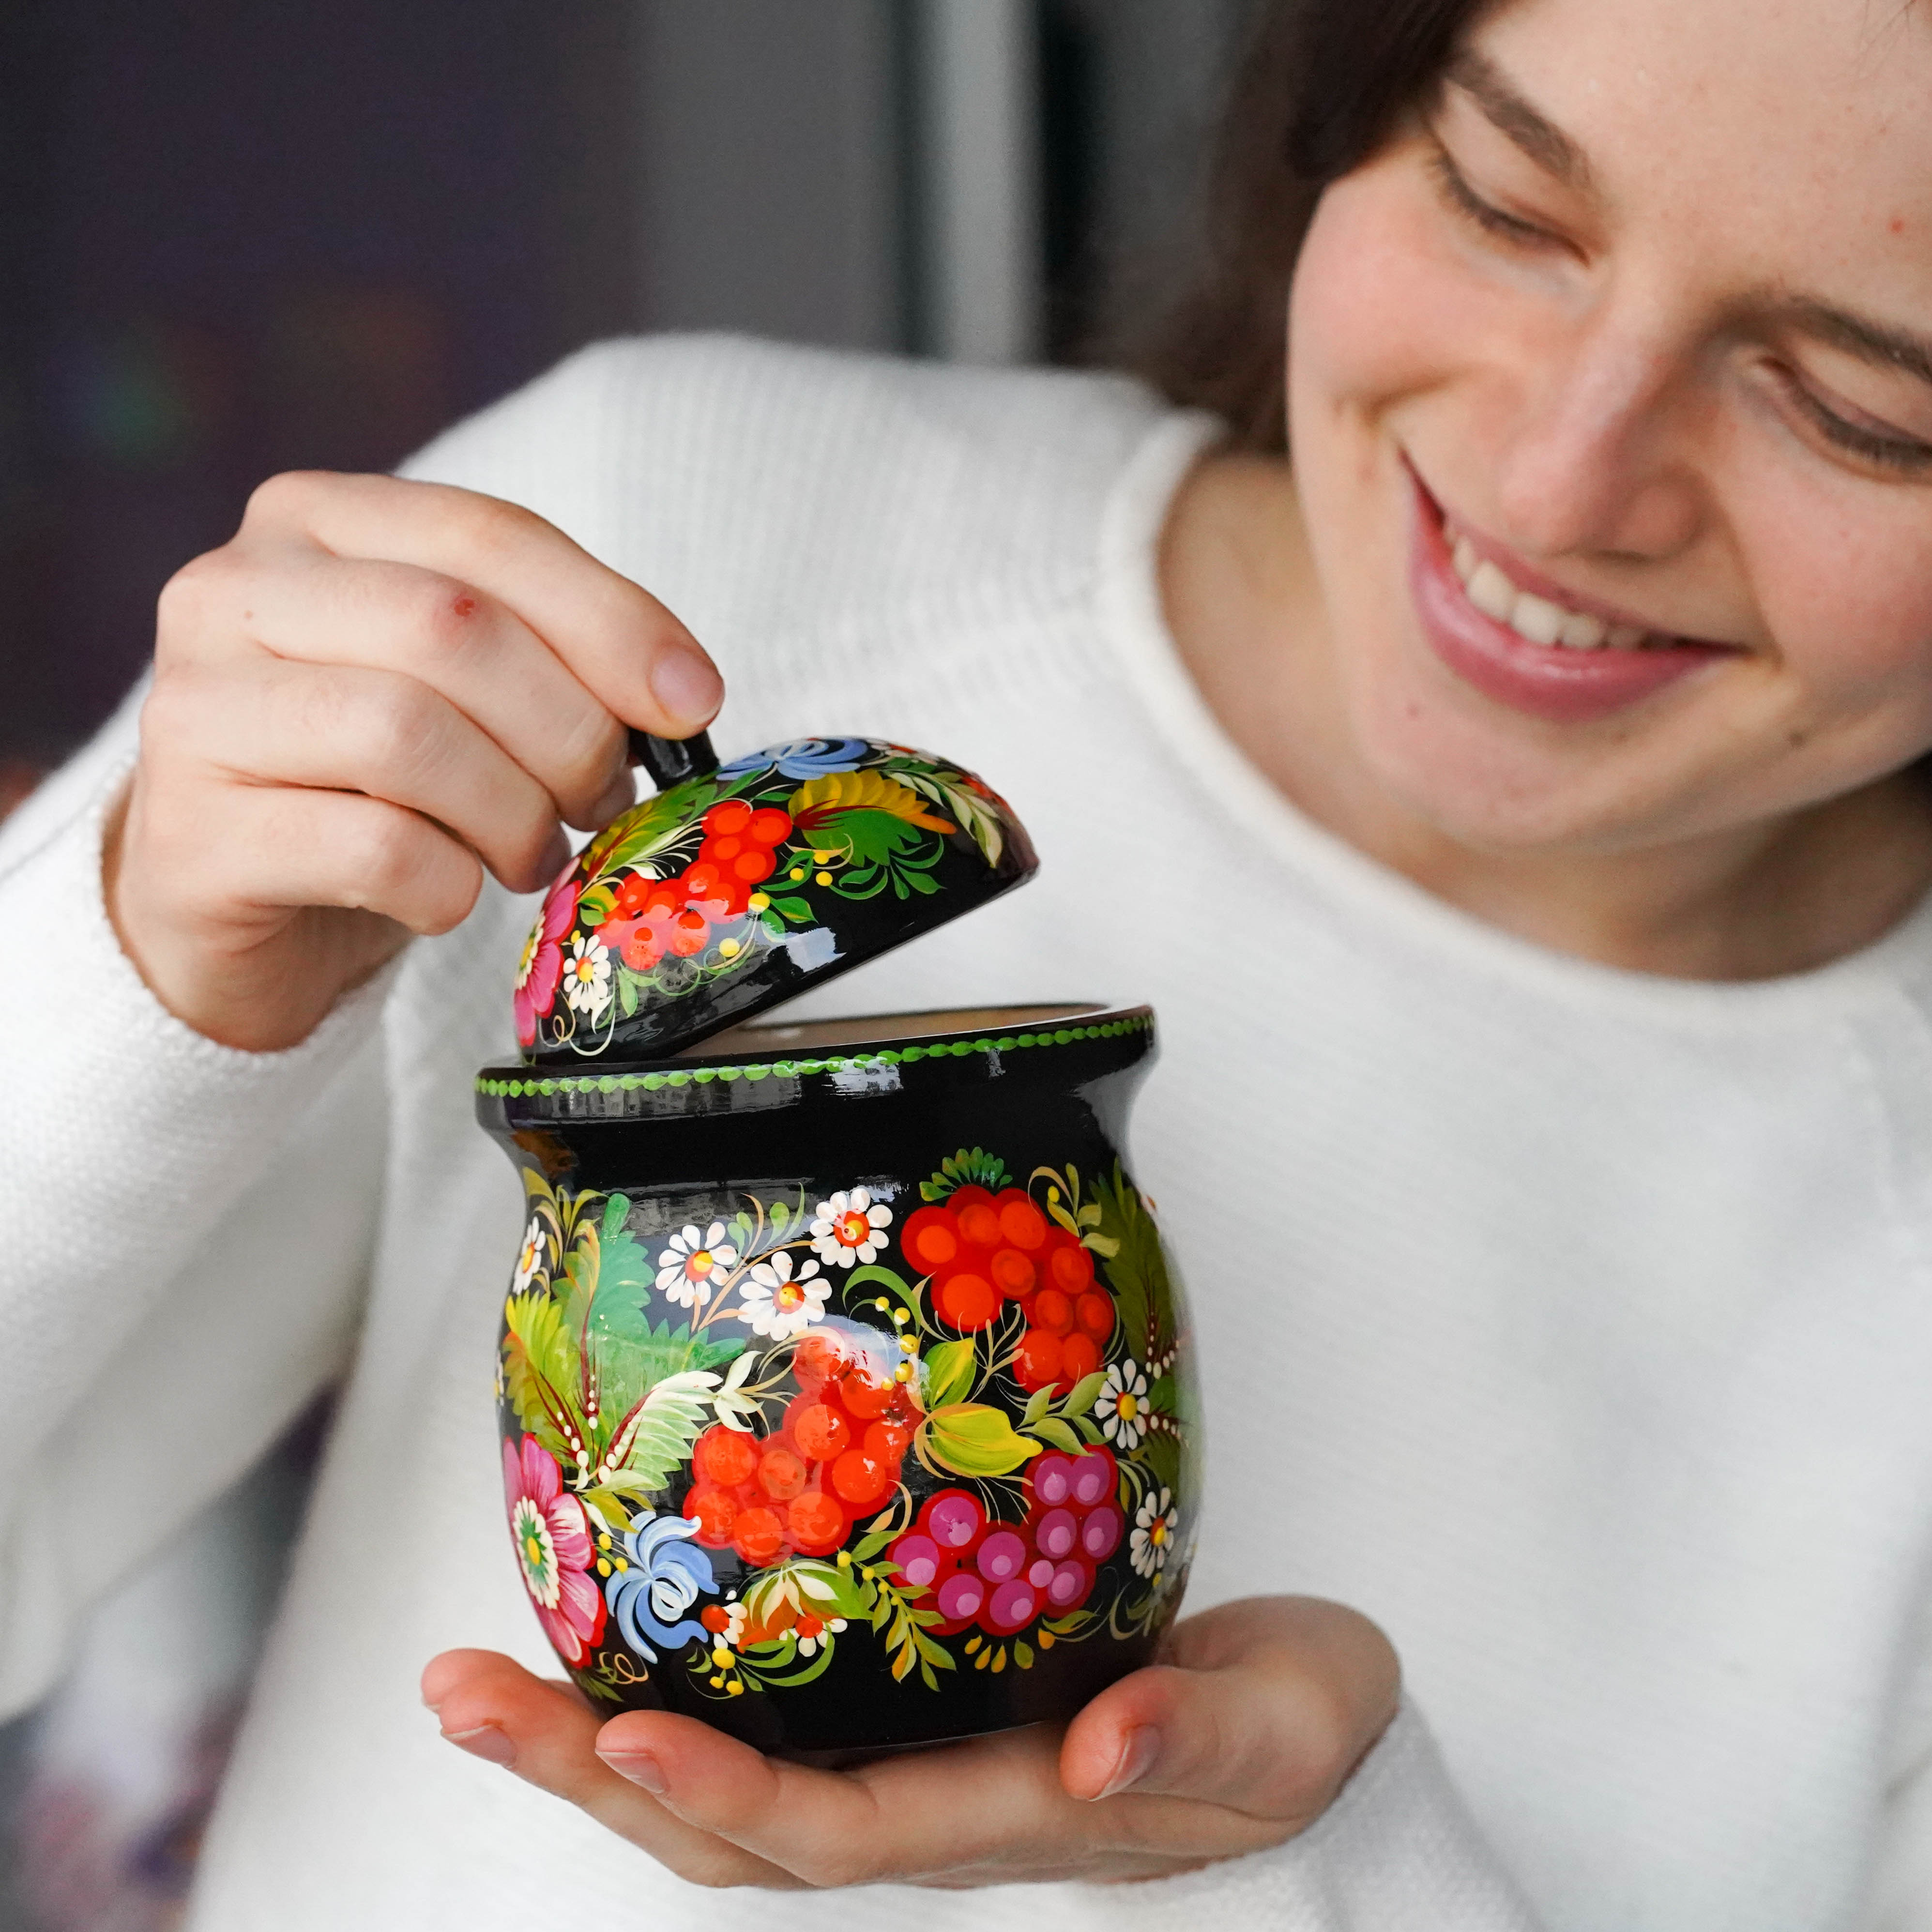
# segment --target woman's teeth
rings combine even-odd
[[[1664,642],[1640,626],[1610,626],[1588,613],[1570,610],[1517,586],[1496,564],[1480,556],[1467,537],[1457,539],[1453,553],[1454,568],[1473,605],[1493,620],[1507,625],[1532,643],[1580,650],[1638,649]]]

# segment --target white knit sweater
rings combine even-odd
[[[1300,1590],[1356,1604],[1392,1634],[1414,1701],[1323,1822],[1283,1850],[1148,1886],[789,1898],[773,1907],[794,1928],[1193,1926],[1494,1932],[1802,1932],[1932,1926],[1932,913],[1852,961],[1787,982],[1725,988],[1626,975],[1532,950],[1448,910],[1312,827],[1242,763],[1184,680],[1158,615],[1153,545],[1170,494],[1206,431],[1120,381],[947,372],[709,340],[603,347],[446,436],[412,469],[527,503],[668,600],[717,655],[731,685],[721,747],[845,730],[928,746],[983,772],[1016,802],[1045,857],[1037,884],[820,995],[820,1011],[1087,997],[1157,1005],[1166,1055],[1138,1108],[1133,1152],[1191,1283],[1210,1421],[1209,1493],[1191,1602]],[[530,905],[491,889],[460,932],[416,948],[294,1051],[254,1057],[210,1045],[160,1010],[115,946],[97,884],[100,808],[132,754],[131,710],[20,813],[1,838],[0,1708],[26,1702],[52,1678],[80,1610],[234,1478],[323,1380],[348,1366],[349,1385],[278,1629],[206,1855],[196,1932],[716,1926],[747,1905],[688,1888],[578,1813],[441,1742],[415,1687],[433,1652],[483,1644],[551,1666],[506,1540],[490,1390],[495,1324],[520,1219],[516,1177],[470,1118],[472,1073],[512,1049],[508,982]]]

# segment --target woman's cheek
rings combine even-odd
[[[1784,488],[1762,484],[1736,505],[1736,525],[1767,631],[1787,672],[1803,686],[1822,722],[1885,706],[1895,711],[1901,742],[1911,749],[1932,740],[1932,496],[1848,479],[1839,487],[1866,500],[1844,505],[1830,488],[1805,488],[1796,478]]]
[[[1514,359],[1505,341],[1516,316],[1509,292],[1474,274],[1445,242],[1442,213],[1418,160],[1401,147],[1334,184],[1322,196],[1299,260],[1291,300],[1291,379],[1298,428],[1304,413],[1346,414],[1378,422],[1386,412]]]

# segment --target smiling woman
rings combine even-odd
[[[196,1932],[608,1922],[716,1925],[723,1885],[790,1927],[1430,1927],[1432,1932],[1903,1932],[1932,1922],[1932,36],[1924,10],[1816,0],[1298,0],[1271,13],[1232,117],[1217,266],[1159,370],[1166,395],[1114,377],[938,369],[707,339],[607,344],[439,440],[399,477],[274,478],[160,609],[152,688],[33,800],[0,845],[5,1168],[26,1204],[0,1253],[0,1695],[53,1668],[73,1605],[166,1538],[357,1340],[352,1382],[202,1873]],[[1212,1423],[1203,1504],[1165,1487],[1094,1502],[1138,1579],[1174,1578],[1192,1557],[1172,1648],[1063,1729],[856,1765],[782,1761],[651,1701],[594,1708],[542,1674],[621,1627],[635,1671],[688,1668],[725,1688],[776,1606],[817,1660],[839,1635],[802,1591],[769,1510],[761,1594],[730,1596],[721,1511],[763,1466],[721,1421],[702,1480],[628,1496],[586,1450],[492,1448],[490,1283],[525,1228],[513,1294],[553,1264],[464,1106],[471,1068],[609,1010],[625,949],[656,970],[700,864],[608,903],[559,876],[632,799],[627,734],[692,734],[793,753],[773,837],[829,783],[810,729],[956,747],[1011,794],[1044,859],[1042,883],[841,982],[856,1005],[904,1013],[1088,993],[1159,1004],[1162,1080],[1137,1120],[1134,1170],[1160,1199]],[[746,1322],[811,1360],[830,1295],[909,1243],[942,1293],[974,1286],[974,1360],[1036,1394],[1049,1351],[980,1320],[992,1274],[943,1278],[878,1176],[849,1172],[786,1271],[691,1192],[622,1278],[626,1322],[716,1310],[722,1270],[746,1281]],[[985,1488],[952,1490],[860,1580],[956,1628],[1012,1562]],[[1144,1450],[1164,1413],[1162,1346],[1110,1361],[1092,1476]],[[989,1672],[1068,1635],[1004,1610]]]
[[[1463,8],[1424,8],[1412,48],[1442,52],[1436,78],[1405,98],[1364,82],[1367,66],[1316,28],[1314,61],[1297,65],[1292,31],[1274,54],[1295,150],[1332,173],[1294,253],[1288,358],[1253,290],[1225,272],[1189,317],[1197,340],[1268,339],[1272,360],[1223,353],[1215,369],[1252,371],[1245,398],[1221,394],[1264,451],[1292,416],[1294,470],[1234,457],[1204,466],[1178,506],[1168,544],[1171,606],[1190,667],[1251,758],[1320,819],[1434,890],[1530,938],[1620,964],[1700,977],[1769,977],[1838,958],[1893,926],[1932,879],[1932,818],[1912,764],[1932,740],[1932,129],[1918,111],[1932,38],[1918,16],[1810,9],[1770,29],[1706,8],[1690,22],[1638,0],[1607,9],[1532,4],[1490,11],[1472,40],[1452,38]],[[1266,262],[1280,196],[1253,152],[1236,148],[1224,185],[1226,262]],[[1160,368],[1178,398],[1214,396],[1215,377],[1171,357]],[[1244,600],[1216,572],[1216,545],[1254,560]],[[1714,82],[1748,32],[1753,84]],[[1764,139],[1765,100],[1792,91],[1776,142]],[[1321,74],[1333,89],[1316,113],[1292,92]],[[1847,112],[1890,136],[1846,144]]]

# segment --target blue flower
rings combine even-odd
[[[871,748],[868,740],[857,736],[832,740],[808,739],[794,741],[751,754],[721,766],[716,776],[728,782],[775,766],[779,775],[801,782],[821,776],[857,770]]]
[[[692,1640],[706,1637],[703,1624],[683,1616],[699,1597],[716,1588],[710,1557],[688,1542],[699,1526],[695,1520],[656,1516],[648,1511],[633,1519],[632,1527],[622,1540],[629,1566],[613,1574],[604,1586],[608,1601],[627,1645],[650,1662],[658,1661],[658,1648],[674,1653]]]

